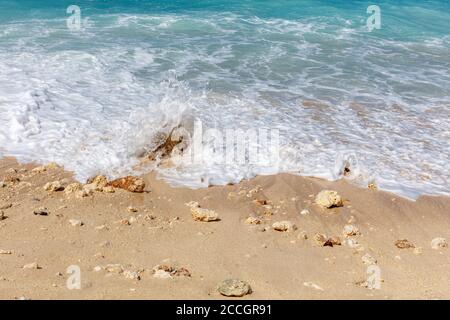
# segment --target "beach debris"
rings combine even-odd
[[[439,237],[435,238],[431,241],[431,248],[437,250],[448,247],[448,244],[445,238]]]
[[[36,215],[43,216],[47,216],[49,215],[49,211],[48,209],[44,207],[41,207],[33,211],[33,214]]]
[[[74,219],[70,219],[69,222],[70,225],[75,227],[78,226],[82,226],[84,223],[80,220]]]
[[[400,239],[395,242],[395,246],[400,249],[406,249],[413,248],[416,246],[406,239]]]
[[[295,231],[297,228],[297,226],[293,223],[289,221],[280,221],[273,223],[272,228],[277,231],[284,232],[288,231],[289,232]]]
[[[192,218],[196,221],[205,222],[217,221],[220,220],[218,214],[218,213],[213,210],[201,208],[198,205],[197,207],[193,205],[191,207],[190,205]]]
[[[306,287],[312,288],[319,291],[324,291],[324,289],[318,285],[312,282],[303,282],[303,285]]]
[[[372,265],[377,264],[377,260],[368,253],[365,254],[361,257],[362,261],[365,265]]]
[[[191,277],[191,274],[188,269],[187,269],[183,267],[176,267],[168,265],[158,265],[154,267],[153,267],[152,271],[153,273],[153,277],[158,278],[165,279],[170,278],[176,276]]]
[[[59,181],[54,181],[52,182],[46,183],[44,186],[44,190],[45,190],[49,192],[53,192],[62,191],[65,189],[61,182]]]
[[[5,210],[10,208],[14,205],[13,204],[8,202],[9,203],[0,203],[0,210]]]
[[[136,177],[131,176],[127,176],[127,177],[120,178],[110,182],[107,185],[112,187],[126,190],[130,192],[139,193],[145,192],[144,191],[145,187],[145,183],[143,179]]]
[[[343,233],[344,237],[348,237],[355,236],[360,234],[359,230],[356,226],[349,224],[347,225],[345,225],[343,229]]]
[[[12,253],[12,251],[10,250],[6,250],[0,249],[0,254],[5,255],[11,255]]]
[[[246,224],[256,225],[261,224],[261,219],[258,218],[253,216],[249,216],[245,221]]]
[[[306,215],[310,214],[310,211],[308,209],[304,209],[299,213],[302,215]]]
[[[35,262],[33,262],[31,263],[26,264],[21,268],[24,269],[42,269],[42,267],[37,264],[39,263]]]
[[[330,190],[323,190],[317,194],[315,198],[315,203],[325,208],[328,208],[339,207],[343,206],[343,202],[341,197],[336,191]]]
[[[226,279],[218,284],[217,290],[221,295],[229,297],[242,297],[252,292],[252,290],[249,284],[244,281],[237,279]]]
[[[332,247],[336,245],[341,245],[341,241],[339,237],[332,237],[328,238],[326,235],[317,233],[314,236],[314,241],[320,246],[328,246]]]
[[[72,183],[68,185],[67,185],[65,189],[64,190],[65,194],[71,194],[81,190],[82,189],[82,185],[78,183]]]

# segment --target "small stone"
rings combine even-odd
[[[52,181],[54,182],[50,182],[46,184],[45,183],[44,190],[51,192],[63,191],[64,190],[64,186],[62,185],[60,181]]]
[[[301,231],[299,235],[298,234],[298,239],[300,239],[307,240],[308,238],[307,232],[305,231]]]
[[[261,219],[260,219],[256,217],[251,216],[249,217],[245,220],[246,225],[247,224],[257,225],[261,223]]]
[[[94,272],[99,272],[103,270],[104,269],[100,266],[95,266],[93,269]]]
[[[76,192],[81,190],[82,188],[81,184],[77,183],[72,183],[68,185],[67,186],[64,190],[65,194],[69,194],[76,193]]]
[[[109,273],[122,273],[123,271],[124,270],[122,265],[120,264],[108,264],[102,268]]]
[[[395,246],[400,249],[407,249],[416,247],[414,245],[406,239],[400,239],[402,240],[398,240],[395,242]]]
[[[349,224],[350,225],[345,225],[343,229],[343,233],[344,237],[348,237],[355,236],[360,234],[359,229],[353,225]]]
[[[443,248],[447,248],[448,246],[448,244],[445,238],[440,237],[436,237],[438,238],[434,238],[431,242],[431,245],[432,249],[438,250]]]
[[[304,282],[303,285],[307,287],[312,288],[319,291],[324,291],[324,289],[318,285],[312,282]]]
[[[3,180],[1,181],[0,182],[0,188],[3,188],[7,186],[7,185]]]
[[[154,270],[153,277],[161,279],[164,279],[171,278],[171,274],[169,272],[162,270],[156,270],[155,272]]]
[[[7,255],[11,255],[12,253],[12,251],[8,250],[6,250],[0,249],[0,254]]]
[[[423,253],[423,249],[421,247],[417,247],[413,249],[413,253],[416,255],[421,255]]]
[[[4,212],[1,210],[0,211],[0,221],[4,220],[8,217],[6,217]]]
[[[47,208],[43,207],[39,208],[33,211],[33,213],[34,215],[47,216],[49,215],[49,212]]]
[[[377,264],[377,260],[369,254],[367,253],[363,255],[361,259],[362,259],[362,262],[366,265],[372,265]]]
[[[332,247],[335,245],[341,245],[341,241],[339,237],[333,237],[329,238],[326,236],[322,234],[315,234],[314,237],[314,241],[320,246],[328,246]]]
[[[343,202],[341,197],[336,191],[330,190],[322,190],[322,191],[318,193],[315,199],[316,204],[317,204],[325,208],[328,208],[339,207],[343,206]]]
[[[69,221],[70,225],[75,227],[76,226],[82,226],[84,224],[81,220],[71,219]]]
[[[12,203],[0,203],[0,210],[4,210],[8,209],[12,207]]]
[[[88,188],[83,187],[83,189],[75,192],[75,196],[78,198],[82,198],[87,197],[93,194],[93,190],[88,187]]]
[[[219,293],[225,296],[230,297],[241,297],[251,293],[252,291],[250,285],[243,281],[238,279],[228,279],[223,281],[218,285],[218,289]]]
[[[140,275],[137,271],[126,270],[122,272],[124,273],[123,274],[126,279],[137,280],[141,280]]]
[[[299,213],[302,215],[306,215],[310,214],[310,211],[308,209],[304,209]]]
[[[95,229],[101,231],[102,230],[106,230],[109,228],[107,226],[103,224],[104,225],[96,226]]]
[[[220,220],[218,214],[213,210],[206,209],[195,207],[191,207],[191,212],[192,218],[196,221],[207,222]]]
[[[135,177],[130,176],[126,176],[128,177],[121,178],[108,183],[108,186],[113,186],[111,187],[123,189],[131,192],[140,193],[144,192],[145,187],[145,183],[143,179]]]
[[[24,269],[41,269],[41,267],[35,262],[27,264],[22,267]]]
[[[277,231],[284,232],[288,231],[289,232],[295,231],[297,229],[296,225],[289,221],[281,221],[273,223],[272,228]]]
[[[87,185],[90,185],[94,190],[98,191],[102,191],[102,188],[107,186],[108,182],[107,178],[106,177],[102,175],[99,175],[87,180]]]
[[[134,207],[130,206],[128,207],[127,208],[128,211],[133,213],[138,212],[138,209]]]

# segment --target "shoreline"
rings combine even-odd
[[[341,180],[334,182],[285,174],[261,176],[232,185],[199,189],[173,188],[153,174],[144,175],[145,193],[135,193],[115,188],[113,193],[95,190],[87,196],[80,197],[61,191],[47,191],[43,188],[48,182],[61,181],[66,185],[74,182],[72,175],[58,167],[52,167],[40,172],[33,171],[35,164],[19,164],[12,158],[2,158],[0,162],[0,182],[6,175],[15,181],[0,188],[0,206],[6,218],[0,221],[0,228],[3,235],[0,258],[0,299],[16,299],[22,297],[34,299],[224,299],[217,291],[217,284],[228,278],[239,278],[251,285],[252,293],[240,299],[448,299],[450,279],[446,271],[450,265],[450,248],[431,249],[431,240],[442,237],[450,240],[450,197],[421,195],[415,202],[384,191],[364,189]],[[343,207],[325,209],[314,203],[314,196],[324,189],[336,190],[343,200]],[[194,221],[189,202],[197,202],[202,208],[212,210],[219,215],[220,221],[208,222]],[[65,283],[70,275],[65,270],[72,265],[80,266],[82,290],[68,290]],[[164,265],[188,271],[190,276],[174,276],[164,279],[155,277],[154,267]],[[381,289],[367,289],[367,268],[373,264],[381,270]],[[340,238],[341,245],[323,246],[317,240],[317,234]],[[273,229],[273,224],[283,220],[296,225],[296,230],[281,232]],[[358,233],[349,237],[342,232],[348,224],[357,227]],[[415,248],[400,248],[395,244],[405,239]],[[32,214],[41,207],[48,209],[48,215]],[[22,268],[34,262],[39,268]]]

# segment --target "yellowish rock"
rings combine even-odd
[[[284,232],[288,231],[289,232],[295,231],[297,229],[296,225],[289,221],[279,221],[274,223],[273,222],[272,228],[277,231]]]
[[[341,197],[336,191],[330,190],[322,190],[322,191],[318,193],[315,199],[315,203],[325,208],[328,208],[339,207],[343,206],[343,202]]]
[[[206,222],[217,221],[219,220],[219,216],[218,213],[213,210],[206,209],[192,206],[191,208],[191,212],[192,218],[196,221]]]

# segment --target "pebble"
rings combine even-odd
[[[330,190],[321,190],[323,191],[319,192],[315,198],[315,203],[325,208],[328,208],[339,207],[343,206],[343,202],[341,197],[336,191]]]
[[[347,225],[345,225],[343,229],[343,233],[344,237],[348,237],[355,236],[360,234],[359,230],[356,226],[349,224]]]
[[[47,208],[43,207],[39,208],[33,211],[33,213],[34,215],[47,216],[49,215],[49,212]]]
[[[261,219],[260,219],[256,217],[251,216],[249,217],[245,220],[246,225],[247,224],[250,224],[257,225],[261,223]]]
[[[36,263],[38,262],[34,262],[32,263],[26,264],[21,268],[26,269],[41,269],[41,267]]]
[[[4,212],[1,210],[0,211],[0,221],[4,220],[8,217],[6,217]]]
[[[8,250],[6,250],[0,249],[0,254],[8,255],[12,254],[12,251]]]
[[[44,190],[51,192],[63,191],[64,190],[64,186],[62,185],[60,181],[52,181],[54,182],[50,182],[44,185]]]
[[[329,238],[326,236],[322,234],[315,234],[314,237],[315,242],[320,246],[328,246],[332,247],[335,245],[341,245],[341,242],[339,237],[333,237]]]
[[[128,207],[127,208],[128,211],[133,213],[138,212],[138,209],[134,207],[130,206]]]
[[[70,194],[78,192],[78,191],[82,190],[82,185],[78,183],[72,183],[68,185],[67,186],[64,190],[65,194]]]
[[[288,231],[289,232],[295,231],[297,229],[296,225],[289,221],[281,221],[273,223],[272,228],[277,231],[284,232]]]
[[[1,203],[0,206],[0,210],[4,210],[8,209],[12,207],[12,203]]]
[[[205,222],[216,221],[220,220],[218,214],[218,213],[213,210],[205,209],[197,207],[191,207],[191,212],[192,218],[196,221]]]
[[[299,213],[302,215],[306,215],[310,214],[310,211],[308,209],[304,209]]]
[[[4,180],[0,181],[0,188],[3,188],[7,186],[5,182],[3,181]]]
[[[318,285],[312,282],[304,282],[303,285],[307,287],[315,289],[320,291],[324,291],[324,289]]]
[[[73,227],[78,226],[82,226],[84,224],[81,220],[71,219],[69,221],[70,225],[75,226]]]
[[[219,284],[217,288],[220,294],[221,294],[228,297],[242,297],[252,292],[252,290],[249,284],[241,280],[237,279],[227,279],[219,283]]]
[[[400,249],[406,249],[413,248],[416,246],[406,239],[400,239],[402,240],[398,240],[395,242],[395,246]]]
[[[126,270],[122,272],[124,273],[123,274],[126,279],[137,280],[141,280],[139,272],[136,271]]]
[[[413,253],[416,255],[421,255],[423,253],[423,249],[420,247],[415,248],[413,249]]]
[[[448,247],[448,244],[445,238],[439,237],[435,238],[431,241],[431,248],[437,250]]]

